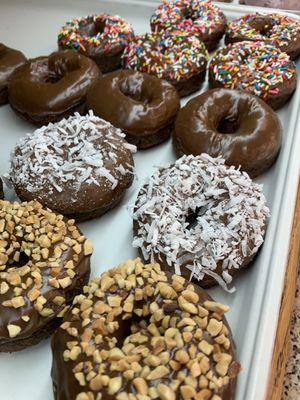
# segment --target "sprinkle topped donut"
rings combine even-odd
[[[276,47],[262,42],[255,42],[247,41],[232,44],[218,50],[212,58],[209,67],[209,79],[211,87],[223,87],[231,89],[236,89],[245,90],[265,100],[274,109],[281,107],[285,103],[295,90],[297,82],[297,78],[295,66],[288,55]]]
[[[50,124],[37,130],[33,134],[29,134],[20,139],[11,157],[11,165],[10,176],[16,192],[21,199],[27,200],[36,199],[51,208],[65,215],[73,216],[78,220],[88,219],[102,214],[117,203],[133,181],[133,162],[132,153],[136,150],[135,146],[128,144],[124,139],[124,133],[109,123],[95,116],[91,113],[85,117],[77,114],[56,124]]]
[[[161,34],[155,33],[136,36],[125,49],[122,59],[124,68],[136,70],[157,76],[159,78],[167,80],[175,86],[181,96],[187,95],[198,89],[205,78],[208,55],[204,45],[196,36],[178,31],[171,33]]]
[[[285,52],[289,54],[292,59],[294,59],[300,54],[300,22],[294,18],[281,14],[270,14],[252,13],[232,20],[228,25],[225,39],[226,43],[238,42],[247,40],[256,41],[263,41],[275,45]]]
[[[66,23],[59,33],[58,38],[58,44],[60,49],[73,49],[93,59],[98,65],[102,72],[108,72],[118,68],[120,65],[120,57],[127,42],[131,40],[133,36],[133,31],[132,26],[119,16],[114,16],[107,14],[101,14],[97,15],[92,15],[71,20]]]
[[[227,22],[226,18],[220,8],[214,5],[209,1],[193,0],[176,0],[170,1],[164,0],[162,4],[158,6],[150,22],[152,31],[181,30],[191,32],[197,36],[206,46],[210,50],[216,47],[219,41],[224,34]]]
[[[263,243],[267,219],[269,212],[261,186],[252,182],[248,175],[232,167],[227,167],[222,158],[213,158],[206,154],[198,156],[183,156],[172,165],[160,168],[146,182],[139,192],[134,208],[133,218],[134,222],[134,237],[133,246],[139,248],[144,259],[159,262],[164,269],[199,282],[200,286],[207,287],[218,284],[227,289],[235,274],[247,266]]]

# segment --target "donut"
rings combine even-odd
[[[134,164],[132,155],[136,148],[124,141],[124,134],[109,123],[93,115],[81,116],[77,113],[76,114],[55,124],[50,124],[37,130],[32,134],[28,134],[20,139],[12,153],[11,158],[10,179],[19,198],[26,201],[35,199],[44,205],[70,218],[75,218],[78,222],[100,216],[118,204],[124,195],[127,188],[132,185]]]
[[[179,276],[164,272],[158,264],[143,265],[138,259],[127,261],[117,267],[102,274],[100,278],[93,279],[84,289],[84,294],[77,296],[70,311],[66,315],[63,323],[52,338],[52,351],[53,355],[52,376],[55,400],[133,400],[137,399],[186,400],[190,399],[209,400],[233,400],[237,375],[241,368],[235,357],[235,346],[230,329],[224,315],[229,310],[228,306],[213,301],[204,290]]]
[[[257,97],[247,92],[220,88],[208,91],[190,100],[180,111],[176,119],[173,137],[173,143],[178,155],[191,154],[195,156],[206,153],[213,157],[222,156],[227,165],[239,166],[253,178],[267,171],[275,161],[280,150],[282,139],[282,128],[280,120],[274,111],[263,101]]]
[[[47,57],[39,57],[31,60],[17,70],[11,79],[9,89],[9,101],[12,108],[18,115],[32,123],[39,126],[52,122],[56,122],[63,118],[73,114],[76,111],[84,112],[86,96],[89,88],[94,84],[101,74],[95,63],[88,58],[76,52],[67,49],[66,51],[56,52]]]
[[[274,13],[270,14],[266,13],[251,13],[244,16],[236,18],[229,23],[226,32],[225,40],[226,44],[235,42],[246,41],[260,41],[277,46],[281,51],[285,52],[293,59],[297,58],[300,53],[300,21],[290,16]]]
[[[118,69],[120,66],[121,56],[123,52],[125,44],[133,38],[134,34],[132,26],[123,19],[118,16],[114,16],[105,13],[97,15],[92,15],[71,20],[66,23],[59,32],[58,39],[58,43],[59,49],[69,49],[76,50],[82,54],[91,58],[98,66],[103,73],[106,73]]]
[[[214,49],[224,34],[227,24],[227,20],[224,14],[218,6],[214,5],[209,1],[193,0],[175,0],[171,1],[165,0],[158,6],[154,14],[151,18],[150,23],[152,31],[156,32],[177,29],[194,33],[205,45],[208,50]]]
[[[274,109],[278,109],[284,105],[292,95],[295,90],[297,83],[297,75],[295,65],[287,54],[275,47],[261,42],[256,42],[246,41],[244,42],[234,43],[218,50],[212,58],[209,67],[209,82],[211,88],[222,87],[247,91],[261,98],[270,106]]]
[[[183,276],[187,279],[196,281],[200,285],[206,288],[218,284],[228,291],[234,291],[229,286],[237,273],[248,266],[263,242],[269,213],[261,186],[252,182],[247,173],[226,165],[222,158],[213,158],[206,154],[198,156],[185,155],[169,166],[161,167],[149,178],[138,193],[133,212],[133,229],[134,235],[133,246],[138,248],[143,259],[159,262],[163,269]]]
[[[157,76],[158,78],[163,79],[174,85],[177,90],[180,97],[186,96],[198,90],[204,80],[205,80],[208,55],[204,45],[196,36],[182,32],[177,31],[172,33],[147,33],[143,35],[137,35],[126,47],[122,59],[122,64],[125,69],[131,69]]]
[[[8,47],[2,43],[0,43],[0,105],[7,103],[8,99],[8,87],[9,81],[11,77],[15,70],[26,62],[26,58],[23,53],[17,50]]]
[[[93,251],[91,242],[83,236],[72,220],[67,220],[61,215],[55,213],[35,201],[20,203],[11,203],[0,199],[0,301],[0,352],[14,352],[36,344],[51,335],[60,324],[63,316],[75,296],[81,292],[83,286],[88,280],[90,272],[90,257]]]
[[[110,122],[115,126],[121,129],[126,135],[126,140],[135,145],[140,149],[148,148],[158,144],[169,138],[170,134],[174,127],[174,121],[180,107],[180,101],[177,92],[173,86],[167,82],[150,75],[136,71],[128,70],[121,70],[121,71],[108,74],[98,81],[89,92],[87,99],[87,108],[92,110],[98,116]]]

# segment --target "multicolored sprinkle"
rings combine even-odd
[[[199,73],[206,68],[208,58],[208,54],[204,44],[195,36],[184,32],[176,31],[178,32],[166,33],[162,35],[155,33],[148,33],[144,35],[137,35],[125,49],[122,58],[123,68],[136,70],[157,76],[159,78],[171,81],[178,81],[189,78],[195,74]]]
[[[226,34],[233,39],[242,37],[246,40],[263,41],[267,40],[278,46],[283,47],[288,45],[291,41],[300,40],[300,22],[289,16],[275,13],[271,14],[252,13],[232,20],[228,25],[228,28]],[[255,20],[259,19],[265,19],[270,21],[270,28],[268,29],[262,34],[259,30],[255,29]]]
[[[295,66],[288,55],[275,46],[260,42],[246,41],[232,44],[217,51],[211,60],[209,68],[210,72],[210,79],[212,78],[225,88],[245,90],[264,99],[269,95],[279,94],[281,84],[292,79],[296,79],[296,71]]]
[[[114,16],[104,13],[97,15],[92,15],[75,19],[68,21],[60,31],[58,37],[58,43],[60,47],[74,49],[84,54],[88,52],[90,48],[100,48],[105,53],[110,53],[116,50],[120,51],[120,46],[122,49],[133,36],[133,30],[132,26],[119,16]],[[100,31],[94,35],[90,35],[85,32],[86,28],[94,23],[95,29]]]
[[[210,3],[210,1],[192,0],[176,0],[170,1],[164,0],[163,4],[159,5],[151,19],[150,23],[153,31],[169,30],[176,29],[187,31],[191,31],[197,34],[210,34],[217,30],[226,23],[226,18],[220,8]]]

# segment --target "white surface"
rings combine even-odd
[[[215,299],[229,304],[232,309],[228,316],[237,345],[237,355],[243,366],[243,371],[239,377],[236,400],[262,400],[267,383],[268,372],[282,291],[293,212],[299,174],[300,159],[299,155],[300,147],[299,122],[297,117],[300,95],[299,89],[291,101],[279,112],[284,128],[284,138],[282,150],[276,163],[268,173],[257,180],[264,183],[264,189],[272,214],[269,224],[265,243],[253,267],[236,279],[235,284],[238,292],[230,295],[218,288],[209,291]],[[21,49],[29,58],[47,54],[56,49],[57,32],[67,19],[92,13],[105,11],[121,15],[133,24],[137,33],[148,30],[148,22],[157,2],[139,1],[55,0],[0,0],[0,40],[13,47]],[[138,152],[135,157],[136,169],[138,179],[127,193],[121,205],[100,219],[81,224],[82,231],[94,242],[95,252],[92,258],[92,276],[99,275],[103,270],[113,266],[126,259],[136,257],[136,251],[131,247],[132,233],[130,216],[125,206],[133,203],[137,192],[145,177],[153,172],[153,166],[168,161],[175,160],[170,140],[164,144],[150,150]],[[53,400],[50,375],[51,357],[49,341],[44,341],[39,345],[21,352],[12,354],[0,354],[0,400]],[[9,106],[2,106],[0,110],[0,174],[7,172],[9,165],[9,153],[18,139],[27,132],[31,132],[34,128],[22,121],[10,110]],[[232,18],[250,10],[226,4],[223,7],[228,17]]]

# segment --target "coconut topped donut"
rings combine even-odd
[[[233,167],[226,166],[223,159],[210,157],[206,153],[199,156],[184,156],[177,160],[173,165],[161,168],[151,176],[139,192],[135,205],[133,217],[134,221],[134,237],[133,246],[139,248],[144,259],[159,262],[165,269],[177,274],[199,281],[201,286],[208,287],[219,283],[223,288],[227,289],[234,275],[249,264],[262,244],[265,233],[267,218],[269,213],[261,186],[253,183],[247,174],[241,172]]]
[[[61,322],[60,318],[66,310],[66,305],[72,301],[74,296],[79,293],[89,277],[90,267],[89,259],[92,252],[92,243],[86,239],[74,224],[74,220],[65,220],[62,215],[58,215],[35,201],[27,203],[12,203],[1,200],[0,205],[0,351],[16,351],[37,343],[42,339],[50,335]]]
[[[148,400],[152,399],[165,400],[187,400],[191,399],[206,400],[234,400],[236,377],[241,367],[235,359],[235,347],[229,327],[224,316],[229,307],[213,301],[204,290],[181,277],[163,272],[158,264],[143,265],[139,259],[128,261],[92,280],[84,289],[84,293],[76,298],[61,327],[55,334],[52,341],[53,360],[52,373],[55,400]]]
[[[159,5],[150,21],[152,31],[162,31],[178,29],[181,30],[194,33],[206,46],[209,50],[214,48],[222,37],[225,30],[227,21],[225,16],[221,9],[209,1],[195,0],[176,0],[170,1],[164,0],[162,4]]]
[[[133,178],[133,161],[132,154],[135,150],[135,146],[128,144],[124,139],[122,131],[114,127],[109,123],[95,116],[91,113],[83,117],[77,114],[56,124],[50,124],[37,130],[32,134],[28,134],[20,140],[11,156],[11,163],[10,176],[16,192],[21,199],[29,200],[36,199],[50,208],[66,215],[71,215],[82,220],[101,215],[119,201],[127,188],[131,185]]]
[[[236,18],[229,23],[226,31],[226,35],[225,39],[226,43],[238,42],[247,40],[256,41],[263,41],[278,46],[283,51],[289,54],[292,59],[294,59],[299,55],[300,49],[300,21],[287,15],[272,13],[273,14],[261,13],[252,13],[241,17]]]

